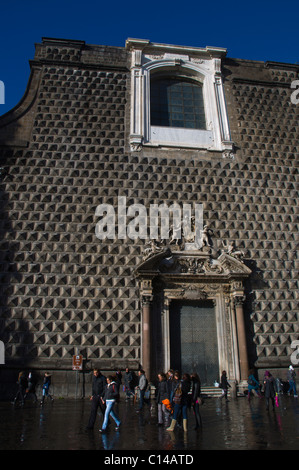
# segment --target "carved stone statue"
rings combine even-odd
[[[241,250],[239,250],[237,249],[234,241],[229,242],[226,246],[222,240],[222,242],[224,248],[223,252],[226,253],[231,256],[234,257],[239,260],[242,261],[242,259],[245,255],[245,253]]]
[[[144,249],[143,260],[145,260],[149,258],[149,257],[153,255],[161,252],[164,248],[161,242],[158,241],[154,239],[151,239],[145,244],[149,246],[148,247]]]
[[[209,229],[207,225],[204,225],[202,233],[202,245],[205,246],[211,247],[209,236],[213,235],[213,231],[210,229]]]

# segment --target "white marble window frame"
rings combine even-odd
[[[221,71],[221,58],[209,57],[197,60],[185,54],[165,53],[160,53],[158,58],[152,55],[146,55],[141,49],[132,50],[132,65],[131,70],[132,76],[131,87],[131,119],[130,142],[132,152],[139,150],[144,146],[159,147],[178,147],[202,149],[219,152],[232,152],[233,148],[229,125]],[[157,73],[171,76],[172,72],[176,76],[188,76],[202,84],[207,127],[206,130],[198,129],[189,129],[159,126],[151,126],[150,119],[150,84],[151,76]]]

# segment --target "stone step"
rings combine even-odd
[[[221,397],[222,395],[222,390],[220,387],[210,386],[205,386],[201,387],[201,392],[202,396],[211,397]],[[230,396],[230,389],[228,389],[228,396]]]

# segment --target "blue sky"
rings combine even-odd
[[[299,2],[292,0],[287,2],[255,0],[249,2],[235,1],[196,1],[158,0],[145,1],[63,0],[2,0],[0,7],[0,80],[5,84],[5,104],[0,104],[0,115],[12,109],[21,99],[25,91],[30,73],[29,60],[34,58],[34,44],[41,42],[41,37],[50,37],[85,40],[87,44],[110,45],[124,47],[127,37],[147,39],[154,42],[201,47],[208,45],[228,48],[228,57],[268,61],[299,63],[298,33],[299,29]]]

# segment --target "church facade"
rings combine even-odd
[[[211,385],[225,369],[229,379],[240,387],[246,383],[250,368],[255,368],[261,378],[265,368],[283,378],[287,367],[298,363],[298,269],[296,265],[298,234],[298,127],[299,105],[296,98],[299,65],[229,58],[223,47],[189,47],[155,43],[140,39],[128,39],[124,47],[88,45],[84,41],[43,38],[30,64],[31,74],[24,97],[16,107],[0,118],[1,200],[1,295],[0,338],[5,350],[5,362],[0,368],[2,396],[7,383],[15,383],[16,370],[51,371],[59,395],[74,395],[73,355],[83,355],[83,367],[79,381],[95,366],[106,372],[143,367],[153,381],[159,371],[178,369],[184,372],[198,372],[204,385]]]

